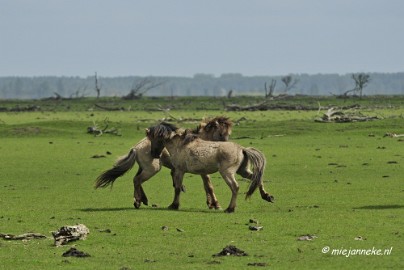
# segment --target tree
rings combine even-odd
[[[355,82],[355,87],[352,89],[345,91],[341,96],[345,99],[347,98],[349,93],[355,93],[359,92],[359,96],[362,97],[363,93],[363,88],[365,88],[369,82],[370,80],[370,75],[362,73],[358,73],[356,74],[352,74],[351,77]]]
[[[356,74],[352,74],[352,78],[355,82],[355,88],[353,89],[355,92],[359,92],[359,96],[362,97],[363,93],[363,88],[365,88],[369,82],[370,80],[370,75],[368,74],[363,73],[360,73]]]
[[[99,85],[98,84],[97,72],[95,72],[95,90],[97,93],[97,100],[100,96],[100,93],[101,89]]]
[[[131,100],[141,98],[144,94],[150,90],[159,86],[160,86],[165,83],[164,81],[160,81],[160,82],[155,79],[151,77],[147,77],[142,79],[138,82],[134,81],[131,88],[130,93],[125,96],[121,97],[124,99]]]
[[[271,84],[270,84],[268,89],[267,84],[266,81],[264,85],[265,89],[265,98],[272,98],[274,93],[275,88],[277,81],[273,79],[271,80]]]
[[[284,89],[284,93],[287,94],[287,92],[293,88],[298,83],[298,79],[294,78],[290,75],[289,75],[282,77],[281,80],[284,84],[285,85]]]
[[[233,89],[229,90],[227,94],[227,98],[230,99],[231,98],[233,94],[233,90],[231,90]]]

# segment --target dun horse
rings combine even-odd
[[[179,209],[180,200],[179,200],[183,178],[185,173],[206,175],[219,172],[231,190],[232,195],[229,207],[224,211],[229,213],[234,212],[236,205],[236,200],[239,186],[235,178],[236,173],[252,181],[246,195],[248,199],[258,187],[260,190],[261,196],[265,201],[273,202],[274,197],[264,190],[262,179],[266,163],[264,155],[259,151],[253,148],[245,148],[233,142],[214,141],[204,141],[189,133],[179,133],[177,129],[173,126],[165,123],[146,129],[146,134],[151,142],[151,156],[158,157],[164,148],[169,152],[171,163],[173,167],[173,179],[175,186],[175,194],[173,203],[168,207],[172,209]],[[253,171],[249,170],[251,164]]]
[[[150,140],[146,137],[133,147],[132,147],[127,155],[118,159],[113,168],[104,172],[96,179],[95,188],[103,188],[113,184],[116,179],[122,176],[134,166],[135,162],[140,166],[137,173],[133,180],[134,186],[134,204],[135,208],[139,208],[142,202],[146,205],[148,205],[148,199],[141,185],[157,173],[161,168],[163,166],[173,169],[168,152],[165,149],[159,152],[162,152],[161,156],[151,157],[151,144]],[[192,133],[203,140],[224,141],[228,141],[232,128],[232,123],[227,117],[217,117],[210,120],[203,121]],[[213,187],[211,183],[209,175],[205,174],[201,174],[206,194],[208,207],[218,209],[220,206],[214,193]]]

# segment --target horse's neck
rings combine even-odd
[[[207,133],[203,130],[198,133],[197,134],[200,139],[205,140],[211,140],[211,138],[210,134]]]
[[[134,148],[138,148],[147,147],[150,145],[150,140],[146,137],[144,138],[135,145]]]
[[[174,137],[166,141],[164,145],[170,154],[171,155],[173,155],[181,150],[181,144],[182,144],[181,140],[182,139],[177,136]]]

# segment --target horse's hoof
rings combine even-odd
[[[228,208],[223,212],[228,213],[234,213],[235,209],[233,208]]]
[[[262,196],[262,200],[263,199],[269,202],[274,203],[274,196],[273,196],[269,194],[264,194],[266,195]]]
[[[142,196],[141,201],[144,205],[148,205],[148,201],[147,197],[143,197]]]
[[[168,209],[174,210],[178,210],[179,209],[179,205],[177,204],[172,204],[168,206]]]
[[[221,209],[221,205],[220,207],[219,203],[215,202],[217,203],[212,203],[208,204],[208,208],[211,209],[215,209],[216,210]]]
[[[141,204],[140,202],[134,202],[134,207],[137,209],[139,209]]]

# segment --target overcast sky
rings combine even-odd
[[[68,76],[89,76],[97,72],[102,77],[135,75],[174,76],[192,76],[198,72],[219,76],[224,73],[240,73],[244,75],[279,75],[303,73],[314,74],[365,72],[404,72],[404,1],[396,0],[109,0],[0,0],[0,76],[41,76],[45,75]]]

